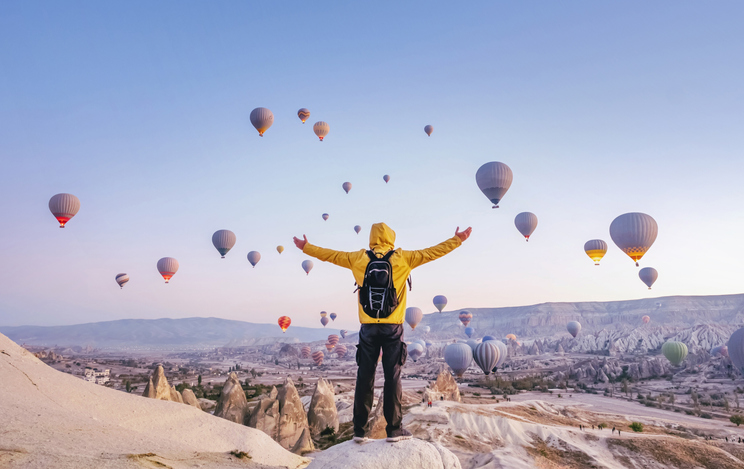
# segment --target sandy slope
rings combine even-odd
[[[102,387],[54,370],[0,333],[0,467],[110,468],[170,467],[174,468],[209,467],[302,467],[310,461],[285,451],[263,432],[216,418],[193,407],[177,403],[153,400]],[[235,450],[249,453],[252,459],[238,459],[228,453]]]

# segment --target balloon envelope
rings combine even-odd
[[[482,340],[485,342],[490,340],[494,341],[499,340],[495,337],[490,335],[485,335]]]
[[[675,341],[666,341],[662,346],[662,352],[665,357],[669,360],[672,365],[677,366],[681,364],[687,356],[688,352],[688,348],[684,343]]]
[[[469,324],[472,318],[472,314],[468,311],[463,311],[459,313],[459,319],[462,323],[466,328]]]
[[[313,129],[314,133],[318,136],[320,141],[323,141],[325,137],[329,133],[330,127],[325,121],[319,121],[314,124]]]
[[[438,295],[433,298],[433,302],[434,306],[438,309],[439,312],[443,312],[442,311],[447,304],[447,298],[442,295]]]
[[[413,344],[409,345],[407,349],[408,355],[415,363],[423,354],[424,352],[424,349],[420,344],[416,343],[411,343]]]
[[[124,273],[121,273],[116,275],[115,279],[120,288],[123,288],[124,284],[126,284],[130,279],[128,274]]]
[[[261,107],[258,107],[253,110],[250,115],[250,120],[252,124],[257,130],[260,136],[263,136],[264,132],[270,128],[273,123],[274,119],[273,113],[269,109]]]
[[[276,249],[279,254],[283,253],[284,249],[284,247],[280,245],[279,244]]]
[[[337,344],[335,348],[335,354],[336,352],[338,358],[342,358],[346,355],[347,351],[347,347],[341,344]]]
[[[570,321],[567,325],[567,329],[570,334],[575,338],[577,336],[581,329],[581,325],[579,322],[575,321]]]
[[[352,184],[349,182],[344,182],[342,185],[343,190],[348,194],[352,187]]]
[[[599,265],[599,263],[606,253],[608,249],[608,246],[606,242],[600,239],[594,239],[588,241],[584,244],[584,248],[585,252],[595,263],[595,265]]]
[[[644,324],[648,324],[650,321],[651,320],[649,316],[646,315],[642,317],[642,321]]]
[[[652,286],[658,278],[658,273],[656,269],[649,267],[645,267],[639,271],[639,277],[643,283],[647,285],[648,289],[650,290]]]
[[[291,319],[287,316],[281,316],[278,320],[278,324],[284,333],[290,325],[291,323]]]
[[[248,253],[247,258],[253,267],[260,261],[261,257],[260,253],[256,251],[252,251]]]
[[[530,212],[523,212],[518,214],[515,218],[515,225],[518,230],[525,238],[528,242],[530,236],[535,230],[537,226],[538,222],[536,215]]]
[[[496,345],[500,352],[498,360],[495,366],[495,367],[499,367],[503,365],[503,364],[506,360],[508,356],[508,351],[507,347],[502,341],[498,340],[499,341],[489,341]]]
[[[494,368],[495,368],[499,358],[500,350],[494,342],[490,341],[480,343],[476,346],[473,355],[474,360],[481,370],[488,376]]]
[[[165,283],[169,283],[169,281],[175,274],[179,270],[179,265],[178,261],[174,258],[170,257],[165,257],[160,259],[157,263],[157,268],[158,270],[165,280]]]
[[[361,226],[357,225],[354,228],[354,230],[358,235],[362,229]]]
[[[476,183],[485,196],[494,204],[494,208],[497,208],[499,203],[512,184],[513,174],[511,170],[506,164],[499,162],[490,162],[481,166],[476,173]]]
[[[301,348],[301,358],[306,359],[310,357],[311,353],[311,347],[307,345],[306,345]]]
[[[432,134],[433,130],[433,126],[431,125],[426,125],[424,128],[425,133],[429,136]]]
[[[333,311],[330,315],[331,320],[333,321],[337,318],[337,314],[334,312]]]
[[[329,214],[325,213],[323,213],[322,216],[323,220],[326,221],[329,219]]]
[[[313,266],[313,262],[310,260],[306,260],[302,262],[302,267],[305,272],[309,275],[309,272],[312,270]]]
[[[516,341],[517,339],[515,334],[507,334],[505,339],[512,340]]]
[[[335,334],[332,334],[328,336],[328,343],[329,343],[334,346],[335,346],[338,344],[339,340],[339,336]]]
[[[470,327],[466,327],[464,330],[465,333],[468,338],[471,338],[475,331],[474,328]]]
[[[473,354],[471,347],[465,343],[454,343],[446,346],[444,353],[444,357],[447,364],[458,377],[462,376],[469,366],[472,360]]]
[[[658,234],[658,226],[655,220],[650,216],[643,213],[634,212],[621,215],[614,219],[610,226],[610,234],[613,241],[619,248],[638,264],[638,262],[652,246]]]
[[[311,356],[316,365],[319,366],[323,363],[324,357],[324,352],[321,350],[317,350],[319,351],[313,352]]]
[[[298,110],[297,114],[300,119],[302,121],[303,125],[309,117],[310,116],[310,112],[307,108],[302,108]]]
[[[234,246],[236,242],[236,235],[232,231],[223,229],[215,232],[212,237],[212,242],[214,246],[218,251],[223,259],[225,256]]]
[[[346,330],[340,330],[340,334],[342,338],[345,338],[347,333],[349,332]]]
[[[77,214],[80,208],[80,202],[78,198],[72,194],[66,193],[55,194],[49,201],[48,206],[50,211],[60,224],[60,228],[64,228],[67,222]]]
[[[321,324],[325,327],[330,321],[327,317],[322,317],[320,321],[321,321]]]
[[[328,313],[325,311],[321,311],[320,314],[321,317],[326,317]]]
[[[405,320],[413,330],[420,322],[423,318],[423,311],[416,307],[408,307],[405,312]]]
[[[389,182],[390,178],[390,176],[389,175],[385,175],[384,174],[383,179],[387,184]]]

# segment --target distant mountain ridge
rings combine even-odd
[[[247,339],[259,339],[277,342],[307,342],[326,339],[329,334],[338,334],[340,330],[327,328],[290,327],[284,335],[277,324],[262,324],[216,318],[197,318],[176,319],[129,319],[64,326],[34,326],[0,327],[0,332],[19,344],[51,346],[83,346],[87,345],[112,348],[186,346],[190,347],[211,346],[219,347]]]

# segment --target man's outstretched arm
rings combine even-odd
[[[351,269],[352,262],[350,257],[356,253],[350,252],[343,252],[319,247],[313,245],[308,242],[307,238],[304,234],[302,240],[296,237],[293,238],[294,244],[306,254],[322,261],[327,262],[343,267]]]
[[[471,226],[461,232],[457,226],[455,235],[451,238],[439,244],[426,249],[411,251],[404,251],[402,252],[409,265],[412,269],[441,257],[451,252],[462,244],[462,242],[468,239],[472,231]]]

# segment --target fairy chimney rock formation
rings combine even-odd
[[[161,400],[172,401],[178,401],[172,393],[163,369],[162,365],[159,365],[154,371],[143,393],[143,396]]]
[[[278,433],[280,416],[279,403],[277,397],[276,388],[274,388],[268,397],[261,399],[246,419],[245,424],[251,427],[262,431],[278,442],[279,431]]]
[[[181,393],[174,387],[176,386],[172,384],[170,393],[171,395],[171,400],[175,402],[184,403]]]
[[[238,379],[236,373],[232,372],[224,385],[215,409],[214,415],[236,423],[243,424],[245,419],[248,406],[246,396]]]
[[[303,404],[291,378],[287,377],[284,382],[282,389],[278,393],[279,412],[278,433],[277,442],[283,447],[288,449],[293,448],[300,438],[304,430],[308,428],[308,421]]]
[[[183,399],[183,403],[197,408],[201,410],[201,406],[193,391],[189,388],[185,388],[181,394]]]
[[[424,399],[433,401],[446,400],[458,402],[461,402],[461,397],[457,383],[449,371],[444,368],[441,368],[436,380],[431,386],[424,391]]]
[[[313,442],[309,428],[305,426],[300,437],[292,448],[291,452],[298,455],[303,455],[315,451],[315,447]]]
[[[322,378],[319,378],[309,406],[308,417],[308,422],[312,436],[317,436],[329,426],[337,433],[339,428],[339,423],[337,409],[335,403],[335,396],[332,383]]]
[[[156,395],[155,394],[155,388],[153,382],[152,377],[150,377],[148,382],[142,395],[145,397],[155,399]]]

